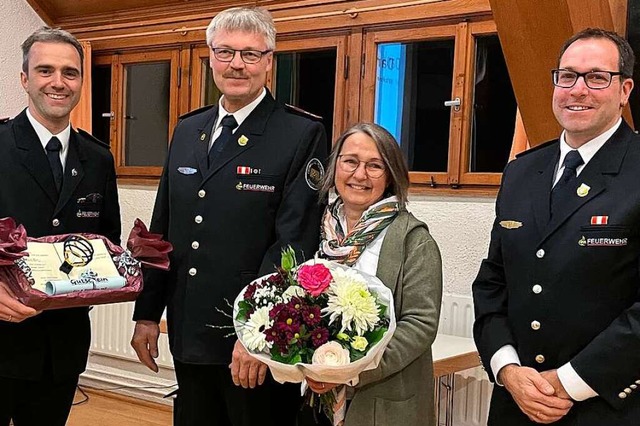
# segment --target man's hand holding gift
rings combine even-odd
[[[26,255],[27,239],[26,230],[22,225],[16,226],[16,222],[11,218],[2,218],[0,221],[0,267],[5,267],[12,266],[16,260]],[[0,320],[8,322],[20,322],[41,312],[36,310],[21,303],[13,292],[6,283],[0,280]]]
[[[18,301],[17,298],[8,286],[4,282],[0,281],[0,320],[8,322],[19,322],[36,315],[41,312],[25,305]]]

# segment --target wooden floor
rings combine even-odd
[[[172,426],[172,410],[170,406],[161,405],[121,395],[111,392],[84,389],[89,396],[89,400],[82,404],[73,406],[66,426]],[[85,398],[77,391],[75,401],[80,401]]]

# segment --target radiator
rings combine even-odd
[[[130,340],[132,336],[135,324],[132,320],[134,303],[125,303],[95,306],[91,313],[91,321],[92,335],[91,354],[101,355],[128,360],[138,361],[134,350],[130,345]],[[158,364],[165,367],[172,368],[172,358],[168,349],[168,344],[166,335],[161,335],[159,347],[160,352],[157,361]]]
[[[133,303],[96,306],[91,312],[92,340],[87,371],[81,376],[81,384],[103,389],[114,389],[121,393],[157,402],[170,403],[161,397],[170,392],[175,381],[173,373],[172,359],[168,347],[167,335],[161,335],[159,345],[159,355],[157,362],[160,368],[160,373],[156,375],[138,362],[137,357],[129,342],[133,332],[134,324],[132,320]],[[454,426],[482,426],[486,424],[491,385],[482,369],[476,368],[455,375],[453,422]],[[471,297],[444,294],[443,299],[439,332],[470,338],[473,322],[473,306]],[[444,425],[443,420],[438,421]]]
[[[159,403],[170,404],[172,400],[162,398],[175,389],[175,377],[173,371],[172,359],[168,347],[167,335],[161,334],[159,341],[159,356],[156,361],[160,370],[158,374],[152,372],[140,363],[130,343],[135,324],[132,320],[134,303],[117,304],[96,306],[90,311],[91,319],[92,338],[87,369],[80,377],[80,384],[103,390],[110,390],[123,394]]]
[[[488,414],[489,402],[493,385],[488,380],[484,371],[480,367],[470,369],[455,375],[454,392],[453,426],[485,426]],[[467,296],[460,296],[444,294],[441,309],[439,328],[439,333],[447,334],[464,337],[472,337],[472,328],[474,317],[472,298]],[[438,420],[439,425],[445,425],[443,412]],[[441,400],[441,407],[445,406]]]

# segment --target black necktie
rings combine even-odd
[[[551,197],[551,215],[559,211],[562,202],[573,195],[572,192],[575,192],[575,183],[577,179],[577,168],[584,163],[582,158],[577,150],[572,150],[567,153],[563,163],[564,169],[562,175],[552,190]]]
[[[227,142],[231,137],[233,129],[237,126],[237,122],[233,116],[234,115],[226,115],[221,121],[222,130],[218,137],[216,138],[209,151],[208,158],[208,162],[210,168],[214,161],[214,160],[222,151]]]
[[[60,152],[62,148],[62,145],[58,138],[54,136],[50,139],[45,148],[47,153],[48,160],[50,165],[54,180],[58,192],[59,194],[62,186],[63,176],[63,171],[62,164],[60,158]]]

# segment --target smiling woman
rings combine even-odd
[[[330,190],[335,190],[337,197],[325,210],[321,232],[320,256],[376,276],[393,291],[396,329],[377,368],[360,374],[358,385],[351,391],[343,391],[345,385],[338,383],[322,383],[308,379],[309,386],[316,393],[336,392],[339,406],[343,395],[354,395],[346,411],[345,426],[381,425],[430,426],[435,425],[433,387],[423,385],[433,380],[431,345],[436,336],[442,290],[442,267],[438,246],[429,233],[427,226],[405,209],[409,184],[408,171],[402,152],[393,136],[382,127],[371,123],[361,123],[350,128],[337,140],[330,158],[324,183],[321,192],[325,197]],[[313,424],[308,413],[304,413],[298,425]]]

